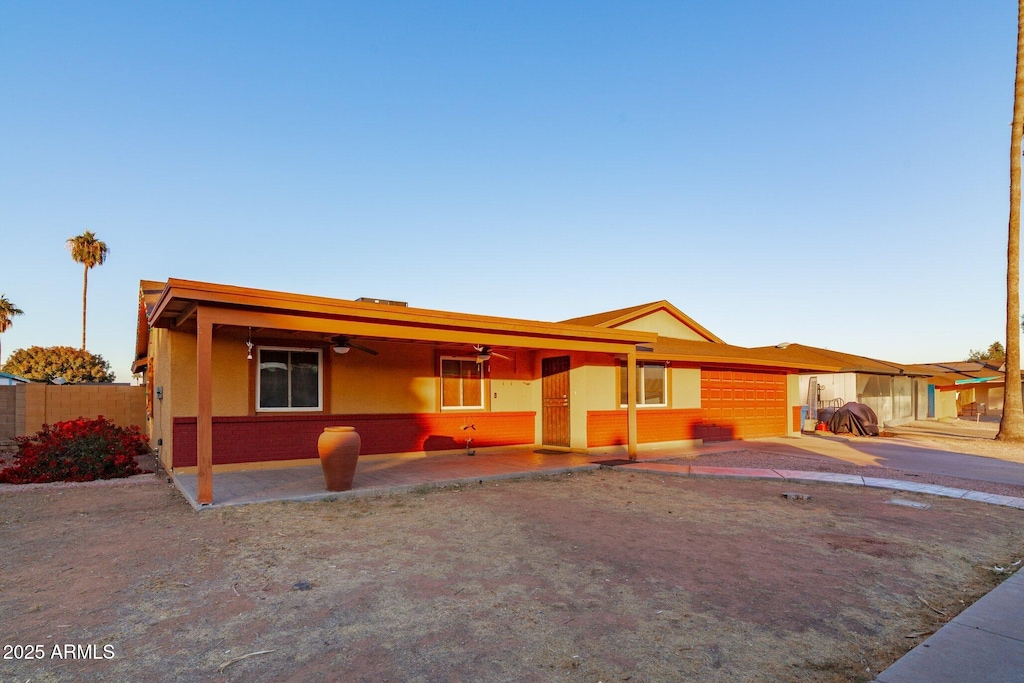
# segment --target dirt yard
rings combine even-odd
[[[992,566],[1008,567],[1024,554],[1023,512],[981,504],[861,488],[757,481],[686,479],[604,470],[590,473],[504,482],[354,501],[258,505],[195,514],[162,478],[143,483],[36,490],[0,495],[0,646],[19,659],[0,659],[0,680],[39,683],[58,680],[345,681],[866,681],[1000,581]],[[888,503],[893,498],[930,504],[927,510]],[[67,647],[90,659],[53,657]],[[810,500],[784,499],[782,492],[809,493]]]

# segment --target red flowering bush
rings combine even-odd
[[[16,438],[18,450],[13,463],[0,470],[0,483],[20,484],[59,481],[87,481],[131,476],[142,472],[136,461],[136,456],[151,452],[146,438],[137,426],[122,428],[100,415],[97,419],[82,418],[43,426],[34,436]]]

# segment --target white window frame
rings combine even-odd
[[[479,411],[485,410],[486,406],[486,388],[485,386],[486,378],[483,367],[481,367],[480,388],[480,406],[467,406],[463,405],[455,406],[445,406],[443,364],[445,360],[452,361],[472,362],[482,366],[476,356],[441,356],[438,365],[439,390],[438,399],[441,411],[466,411],[470,410]],[[462,378],[460,372],[460,403],[464,403],[464,395]]]
[[[638,381],[637,394],[637,408],[664,408],[668,407],[669,382],[669,366],[667,362],[661,361],[637,361],[637,377]],[[644,403],[645,395],[645,383],[643,375],[643,371],[646,366],[660,366],[664,372],[663,403]],[[626,368],[626,363],[624,362],[619,365],[620,378],[622,369]],[[625,403],[620,403],[620,408],[626,408],[629,406]]]
[[[323,365],[323,349],[319,348],[285,347],[275,346],[258,346],[256,360],[256,394],[255,407],[257,412],[323,412],[323,386],[324,382]],[[264,351],[311,352],[317,353],[317,406],[291,407],[261,407],[261,375],[262,353]],[[288,384],[289,402],[291,401],[291,388],[290,375],[291,371],[289,366],[289,380]]]

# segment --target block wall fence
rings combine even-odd
[[[0,386],[0,444],[11,441],[14,437],[34,434],[45,424],[76,419],[80,417],[95,418],[101,415],[124,427],[136,425],[145,431],[146,425],[146,389],[142,386],[99,384],[77,385],[50,385],[38,383],[28,383],[9,386]]]

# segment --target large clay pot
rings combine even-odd
[[[355,473],[362,440],[353,426],[333,426],[325,428],[318,440],[318,450],[328,490],[333,491],[345,491],[351,489]]]

